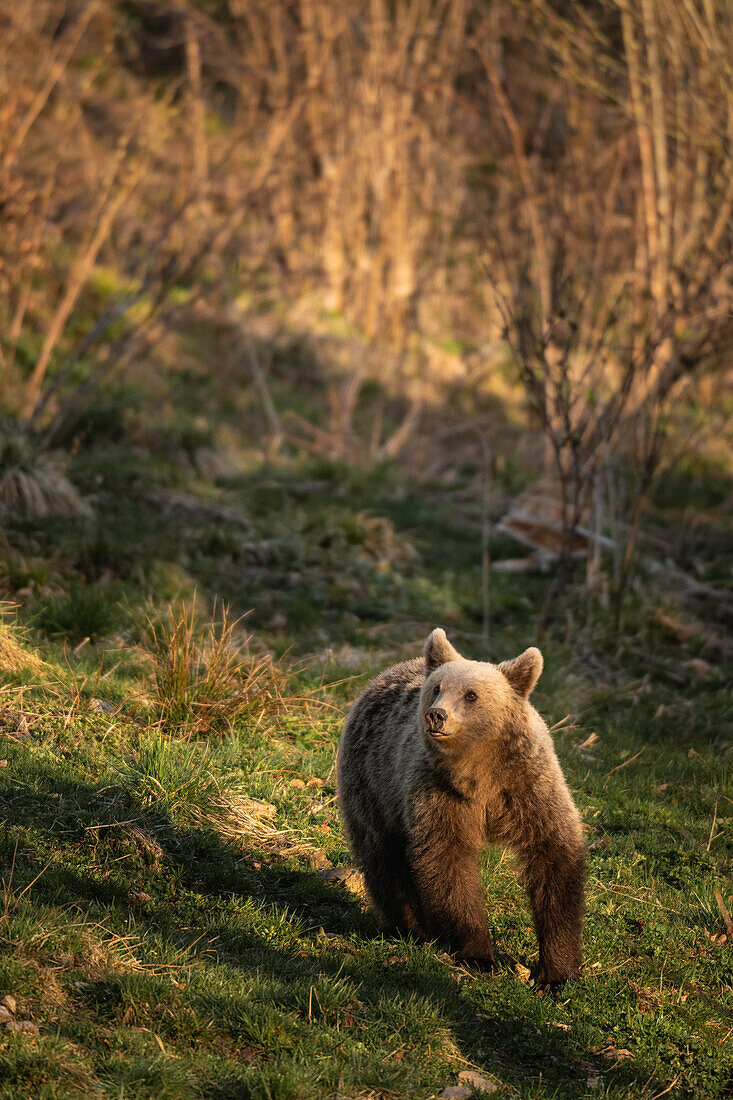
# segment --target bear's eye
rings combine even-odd
[[[439,684],[435,686],[434,690],[434,694],[436,697],[440,694],[441,686],[440,684]]]
[[[475,702],[478,698],[477,694],[474,690],[470,690],[465,693],[465,699],[469,702]]]

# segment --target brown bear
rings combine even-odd
[[[404,662],[382,672],[362,693],[347,716],[338,753],[338,790],[343,819],[353,856],[363,871],[366,887],[385,929],[407,930],[425,939],[443,939],[458,956],[491,967],[494,957],[478,869],[481,850],[490,843],[508,846],[516,856],[529,897],[539,944],[538,984],[551,985],[578,975],[581,959],[585,850],[580,819],[557,759],[548,727],[528,700],[542,670],[544,658],[536,647],[498,665],[462,659],[440,628],[429,635],[421,659]]]

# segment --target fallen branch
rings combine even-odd
[[[718,803],[716,799],[714,810],[714,815],[709,837],[707,844],[706,849],[709,853],[712,842],[714,838],[714,832],[717,819],[717,813]]]
[[[158,489],[148,492],[145,496],[146,501],[165,515],[177,514],[215,521],[229,522],[246,529],[251,527],[251,521],[248,516],[215,501],[195,497],[180,491]]]
[[[716,889],[714,895],[717,904],[726,926],[728,936],[733,940],[733,920],[731,917],[720,891]]]

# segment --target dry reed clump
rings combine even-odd
[[[210,620],[201,626],[197,623],[195,603],[178,613],[171,607],[163,624],[150,623],[146,640],[141,649],[151,668],[151,696],[157,721],[161,729],[187,738],[223,735],[245,720],[255,728],[267,718],[282,713],[292,697],[287,696],[287,676],[270,654],[250,654],[246,648],[250,639],[238,644],[235,635],[240,620],[232,620],[226,606],[217,617],[216,606]]]
[[[26,471],[19,468],[7,469],[0,477],[0,510],[17,515],[43,517],[54,515],[76,516],[90,514],[91,510],[62,471],[49,462],[40,463],[34,471]]]
[[[46,517],[53,515],[77,516],[90,514],[91,510],[65,474],[58,456],[35,453],[28,440],[20,435],[5,431],[0,433],[0,513],[24,516]]]

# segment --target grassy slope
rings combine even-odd
[[[2,855],[5,883],[0,990],[16,997],[19,1018],[36,1020],[41,1034],[0,1036],[0,1097],[430,1097],[471,1067],[500,1084],[503,1096],[638,1096],[733,1096],[733,954],[708,936],[723,928],[713,891],[731,899],[731,675],[694,632],[683,645],[660,622],[653,599],[639,596],[628,619],[626,648],[612,656],[603,643],[607,624],[595,613],[549,645],[535,703],[552,723],[572,711],[576,724],[557,732],[558,752],[590,832],[585,978],[556,995],[541,996],[514,972],[537,954],[528,909],[508,859],[491,852],[484,867],[487,896],[502,959],[495,977],[463,969],[430,945],[382,938],[359,895],[322,879],[323,864],[348,862],[334,799],[334,755],[343,709],[376,667],[416,652],[428,627],[445,624],[468,655],[480,656],[478,539],[445,498],[428,500],[386,473],[365,475],[334,467],[276,469],[228,482],[223,500],[248,515],[251,525],[162,512],[144,499],[145,473],[129,456],[101,452],[77,460],[76,480],[96,493],[96,518],[86,524],[20,525],[13,532],[5,570],[42,593],[28,603],[47,669],[6,674],[0,698]],[[145,724],[145,668],[136,652],[145,614],[158,615],[163,599],[189,594],[193,585],[235,601],[263,643],[290,655],[298,688],[345,680],[324,692],[331,707],[252,729],[243,723],[220,743],[160,742]],[[277,823],[293,833],[264,848],[234,839],[189,812],[210,788],[210,775],[277,806]],[[532,639],[533,617],[545,580],[504,574],[492,581],[492,659],[513,655]],[[398,535],[358,517],[354,512],[389,517]],[[90,697],[111,701],[120,710],[102,714],[88,706]],[[705,652],[711,667],[685,665]]]

